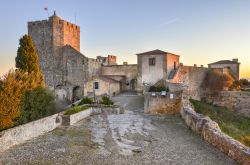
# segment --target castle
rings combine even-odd
[[[159,50],[155,50],[137,54],[137,64],[129,64],[117,65],[116,60],[116,56],[112,55],[105,57],[98,56],[97,59],[88,58],[80,52],[80,27],[67,21],[63,20],[54,13],[48,20],[28,22],[28,33],[32,38],[37,50],[39,61],[39,65],[43,73],[46,85],[55,92],[55,94],[58,100],[66,100],[73,102],[85,96],[101,95],[106,94],[112,96],[123,91],[130,91],[143,92],[145,86],[153,85],[163,79],[175,83],[177,80],[180,73],[183,69],[188,73],[191,69],[187,69],[179,62],[180,56],[175,54]],[[232,61],[224,61],[222,65],[216,65],[219,63],[210,64],[209,68],[224,67],[229,68],[232,66],[234,72],[238,78],[239,72],[239,65],[238,61],[234,60]]]

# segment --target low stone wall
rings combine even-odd
[[[96,107],[91,107],[87,109],[77,113],[70,115],[62,115],[62,125],[65,126],[72,125],[78,122],[83,119],[92,115],[97,115],[102,113],[107,114],[118,114],[123,113],[123,108],[119,106],[103,107],[98,106]]]
[[[203,94],[203,95],[202,99],[207,102],[219,106],[224,106],[234,110],[239,113],[248,117],[250,117],[250,92],[234,91],[223,91],[219,92],[211,92]]]
[[[2,152],[6,150],[15,145],[17,145],[25,142],[26,141],[39,136],[43,134],[53,130],[58,127],[62,125],[71,125],[91,115],[94,115],[102,113],[115,113],[113,114],[123,113],[123,108],[118,106],[114,106],[110,107],[103,107],[105,108],[92,107],[78,113],[67,116],[62,113],[60,113],[50,116],[31,122],[5,130],[1,132],[0,133],[0,145],[1,149],[0,152]]]
[[[249,165],[250,163],[250,148],[247,147],[222,132],[221,131],[217,123],[213,121],[209,118],[199,114],[197,114],[189,105],[181,109],[181,115],[184,120],[189,127],[195,132],[199,134],[208,142],[219,149],[220,150],[239,163],[245,165]]]
[[[72,125],[85,118],[90,116],[92,112],[92,108],[88,108],[88,109],[82,111],[71,115],[63,115],[62,118],[63,120],[62,125]]]
[[[20,144],[30,139],[34,138],[47,132],[51,131],[61,125],[61,118],[58,113],[54,115],[50,116],[22,125],[0,132],[0,145],[1,149],[0,152],[2,152],[6,150],[15,145]]]
[[[144,95],[144,113],[159,114],[157,113],[175,114],[180,113],[181,105],[181,94],[180,92],[176,93],[166,93],[166,95],[161,95],[161,93],[151,92],[146,92]]]

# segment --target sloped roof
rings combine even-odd
[[[64,45],[63,48],[64,54],[67,50],[71,50],[75,52],[75,54],[74,55],[82,57],[87,58],[87,57],[77,50],[70,45]],[[71,55],[73,54],[69,54],[67,55]]]
[[[137,54],[138,55],[158,55],[167,54],[167,52],[157,49],[155,50],[149,51]]]
[[[167,55],[167,54],[171,55],[180,56],[169,52],[162,51],[162,50],[157,49],[155,50],[149,51],[137,54],[135,55]]]
[[[213,63],[208,64],[208,65],[215,64],[238,64],[240,63],[236,61],[226,60],[220,60],[222,61],[218,61]]]

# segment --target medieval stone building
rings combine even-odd
[[[177,55],[158,50],[137,54],[138,58],[138,64],[129,64],[117,65],[116,56],[112,55],[108,55],[107,57],[98,56],[97,59],[92,59],[85,56],[80,52],[80,27],[62,19],[55,14],[47,20],[28,22],[28,33],[32,38],[37,49],[39,61],[39,65],[43,73],[47,86],[56,93],[55,94],[59,100],[63,100],[74,101],[79,99],[85,95],[86,96],[93,95],[94,89],[94,83],[101,87],[97,89],[96,94],[107,94],[112,95],[121,91],[142,91],[143,82],[153,84],[162,79],[168,78],[172,71],[173,71],[179,66],[179,56]],[[109,84],[107,88],[105,87]]]
[[[64,20],[63,20],[55,14],[47,20],[28,22],[28,33],[32,38],[35,45],[37,49],[39,61],[39,65],[43,73],[45,80],[46,85],[51,89],[54,90],[57,97],[62,100],[68,100],[73,101],[78,99],[82,97],[83,95],[84,82],[88,80],[89,77],[99,74],[101,69],[101,63],[99,60],[87,58],[87,57],[80,53],[80,27]]]

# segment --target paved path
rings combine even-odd
[[[237,164],[232,160],[227,157],[227,156],[208,144],[197,135],[192,133],[178,116],[152,116],[143,114],[143,98],[140,96],[128,96],[120,95],[114,99],[117,104],[125,105],[125,114],[98,115],[87,118],[72,126],[59,128],[43,136],[31,140],[26,143],[12,148],[6,152],[0,155],[0,164],[86,164],[162,164],[216,165],[226,165]]]

